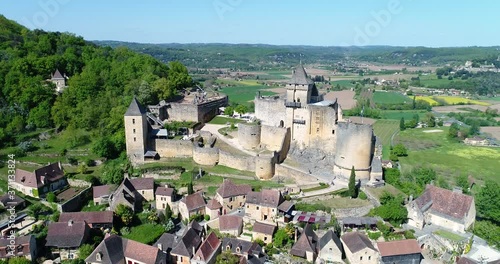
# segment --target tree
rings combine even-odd
[[[56,202],[57,197],[56,196],[53,192],[49,192],[48,194],[47,192],[46,199],[49,202]]]
[[[132,221],[134,214],[131,208],[123,204],[119,204],[115,210],[116,215],[119,216],[122,221],[124,225],[128,226]]]
[[[82,162],[78,167],[77,172],[81,174],[86,174],[88,170],[88,168],[86,164]]]
[[[15,257],[10,259],[9,259],[8,263],[11,264],[32,264],[30,263],[32,262],[27,259],[23,257]]]
[[[93,245],[89,244],[85,244],[81,246],[80,245],[79,252],[79,259],[85,260],[93,251],[95,247]]]
[[[224,114],[229,116],[233,116],[235,110],[234,109],[232,106],[227,106],[224,110]]]
[[[226,250],[217,256],[216,260],[216,264],[236,264],[240,263],[240,260],[238,256],[232,254],[230,250]]]
[[[357,196],[357,192],[356,179],[355,169],[353,165],[351,171],[351,172],[349,180],[348,187],[349,193],[352,198],[356,198]]]
[[[165,214],[165,218],[167,221],[171,219],[172,217],[172,211],[170,205],[167,203],[164,214]]]
[[[428,127],[435,127],[436,125],[436,120],[435,116],[431,113],[427,113],[426,116],[426,122]]]
[[[466,174],[462,174],[456,178],[456,182],[457,186],[461,188],[463,193],[468,194],[469,192],[469,185],[468,176]]]
[[[487,219],[494,221],[498,223],[500,218],[500,185],[494,181],[488,180],[476,196],[476,205],[478,209],[478,215]]]
[[[248,112],[248,107],[244,105],[238,105],[234,110],[241,115],[242,115]]]
[[[400,130],[402,131],[406,129],[405,125],[405,121],[403,116],[400,120]]]
[[[373,213],[381,217],[385,220],[390,222],[395,225],[399,225],[405,222],[407,218],[407,213],[408,215],[407,209],[403,205],[404,198],[401,196],[394,197],[391,193],[385,192],[380,196],[380,201],[382,205],[378,207],[373,209]]]
[[[394,146],[392,150],[392,153],[399,157],[403,156],[407,156],[407,150],[405,146],[403,144],[399,143]]]
[[[103,157],[109,159],[116,157],[116,151],[115,146],[111,140],[107,137],[103,137],[99,139],[93,144],[92,148],[92,152],[97,155],[101,157]]]
[[[284,228],[282,228],[277,231],[273,240],[273,243],[276,248],[280,248],[287,244],[290,238],[289,234],[287,232]]]
[[[187,189],[188,195],[193,194],[194,192],[193,184],[192,181],[187,184]]]

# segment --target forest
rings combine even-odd
[[[124,47],[114,49],[96,45],[70,33],[46,32],[39,30],[30,30],[0,15],[0,144],[4,146],[13,146],[20,143],[19,135],[40,129],[55,128],[56,131],[81,129],[91,131],[94,139],[107,138],[118,152],[124,149],[123,115],[134,95],[142,104],[156,103],[160,100],[168,100],[177,94],[182,88],[190,86],[192,81],[185,66],[178,62],[163,63],[148,55],[138,53]],[[67,87],[62,94],[55,93],[55,85],[48,80],[56,69],[68,77]]]

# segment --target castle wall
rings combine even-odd
[[[271,126],[280,126],[281,123],[285,124],[285,104],[284,100],[277,97],[262,97],[257,96],[254,101],[255,103],[255,112],[256,118],[260,120],[263,124]]]
[[[254,171],[255,167],[255,158],[251,156],[245,156],[235,155],[225,151],[219,150],[219,165],[223,165],[224,166],[229,167],[240,170],[250,171]]]
[[[311,175],[296,169],[288,167],[282,164],[276,164],[275,167],[275,175],[280,176],[282,176],[292,178],[296,181],[304,181],[307,179],[311,179],[311,182],[316,181],[318,180],[312,176]]]
[[[241,145],[246,149],[252,149],[256,148],[260,145],[261,137],[261,126],[256,124],[251,124],[239,123],[238,126],[238,140],[240,144]]]
[[[274,152],[272,155],[262,155],[262,154],[255,157],[255,172],[256,176],[260,179],[270,179],[274,176],[275,172],[276,156]]]
[[[374,141],[372,125],[340,122],[338,123],[337,136],[337,141],[334,172],[338,175],[347,178],[350,176],[351,168],[354,166],[356,173],[356,179],[367,180],[369,179],[371,161]]]
[[[203,122],[207,122],[211,120],[218,112],[218,108],[227,105],[228,97],[224,95],[224,97],[206,102],[198,104],[186,103],[171,103],[167,110],[168,119],[174,121],[184,121]]]
[[[309,109],[311,113],[311,118],[310,122],[311,124],[309,144],[310,147],[317,148],[329,153],[335,152],[336,142],[337,118],[337,112],[334,107],[318,106],[310,105]]]
[[[202,165],[211,166],[216,166],[219,161],[219,149],[217,148],[208,148],[194,147],[193,150],[193,159],[195,163]]]
[[[196,122],[201,122],[205,123],[210,121],[212,119],[218,114],[219,108],[228,105],[228,98],[229,97],[226,96],[222,97],[222,98],[199,104],[198,105],[198,121]]]
[[[291,128],[291,139],[297,142],[297,145],[302,149],[309,145],[310,131],[311,121],[310,112],[308,108],[292,108],[288,107],[290,108],[286,108],[286,117],[285,126]]]
[[[276,151],[278,154],[276,161],[279,163],[283,162],[287,155],[290,147],[290,129],[288,128],[275,127],[263,125],[261,129],[262,130],[261,137],[261,145],[267,149],[272,151]]]
[[[154,139],[154,143],[156,152],[158,153],[160,157],[193,157],[193,147],[194,147],[192,142],[188,140],[181,140],[159,139]]]

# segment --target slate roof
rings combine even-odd
[[[419,209],[423,212],[430,210],[437,212],[456,219],[463,219],[469,211],[474,201],[473,197],[441,188],[431,185],[427,185],[426,189],[422,195],[414,200]]]
[[[251,254],[257,253],[262,254],[262,247],[256,243],[248,241],[235,238],[230,238],[224,237],[222,243],[222,250],[225,251],[228,247],[229,245],[229,250],[234,254],[241,255],[246,254],[253,255]],[[235,250],[238,246],[240,248],[240,252],[239,253]]]
[[[139,103],[135,97],[134,97],[129,106],[124,116],[141,116],[147,113],[144,107]]]
[[[214,232],[211,232],[205,240],[201,245],[197,251],[194,257],[195,260],[201,260],[207,262],[211,259],[212,259],[214,255],[220,247],[222,243],[221,242],[217,237]]]
[[[219,218],[219,227],[220,231],[237,230],[239,230],[243,225],[243,218],[235,215],[221,215]]]
[[[217,200],[213,199],[212,199],[207,202],[206,207],[210,209],[210,210],[214,210],[222,208],[222,206]]]
[[[285,200],[285,201],[282,202],[278,207],[279,210],[283,212],[289,212],[292,208],[294,205],[294,203],[290,201]]]
[[[364,249],[369,248],[375,251],[377,251],[371,242],[366,235],[356,232],[348,232],[341,236],[341,239],[344,245],[353,253],[357,252]]]
[[[163,187],[158,187],[155,192],[155,195],[166,196],[172,196],[174,192],[174,190],[173,188]]]
[[[175,244],[171,252],[172,256],[173,255],[183,256],[191,258],[193,256],[193,252],[198,248],[201,243],[201,239],[197,232],[192,228],[189,228],[183,235],[182,237],[176,245]]]
[[[255,204],[263,206],[272,207],[277,208],[281,203],[284,200],[280,192],[276,190],[263,190],[260,192],[249,192],[246,199],[246,203]]]
[[[157,248],[160,243],[163,251],[170,252],[171,250],[178,242],[179,237],[177,235],[169,233],[164,233],[156,242],[153,246]]]
[[[372,225],[376,225],[378,221],[377,218],[371,217],[347,217],[340,219],[343,225],[354,225],[359,226]]]
[[[65,79],[58,69],[56,69],[56,70],[52,75],[51,79]]]
[[[13,195],[6,194],[0,197],[0,202],[4,207],[11,206],[17,207],[20,204],[26,201],[15,194]]]
[[[181,202],[186,204],[188,211],[192,211],[205,206],[206,204],[201,192],[197,192],[190,195],[186,196],[181,199]]]
[[[136,190],[153,190],[154,188],[154,179],[152,178],[132,178],[134,179],[130,179],[130,182],[135,189]]]
[[[382,257],[390,256],[394,256],[414,254],[421,253],[421,249],[416,239],[406,239],[408,240],[403,240],[384,242],[380,242],[376,244]]]
[[[276,225],[265,223],[260,222],[256,221],[253,226],[252,232],[260,233],[272,236],[276,230]]]
[[[314,84],[314,82],[308,77],[306,72],[302,65],[298,65],[293,71],[292,77],[290,81],[289,82],[290,84],[307,85]]]
[[[223,184],[217,189],[217,193],[224,198],[239,196],[246,195],[250,192],[252,191],[252,189],[250,185],[246,184],[237,185],[232,182],[232,181],[228,180],[224,180]]]
[[[110,195],[112,193],[112,189],[116,186],[112,185],[102,185],[98,186],[93,186],[93,198],[98,198],[106,195]]]
[[[139,197],[136,197],[135,189],[134,187],[128,178],[125,178],[115,191],[113,193],[110,204],[112,210],[114,210],[119,204],[123,204],[127,206],[132,208],[134,211],[138,209],[140,205],[139,204]]]
[[[34,170],[34,172],[24,171],[26,170],[16,169],[15,175],[16,173],[15,182],[16,182],[24,186],[35,188],[42,187],[44,184],[43,179],[49,181],[56,181],[64,177],[64,173],[61,166],[59,162],[53,163],[38,169]]]
[[[75,222],[82,222],[84,221],[89,224],[112,223],[113,223],[113,212],[111,211],[100,211],[96,212],[70,212],[62,213],[60,214],[58,222],[62,222],[66,223],[71,220]]]
[[[157,248],[115,235],[107,235],[106,237],[86,259],[85,261],[88,263],[125,263],[125,258],[128,258],[148,264],[165,263],[167,257]],[[96,258],[96,254],[101,254],[101,259],[99,262]]]
[[[342,250],[342,243],[337,235],[331,230],[329,230],[323,235],[319,241],[319,246],[318,244],[319,250],[320,250],[324,248],[329,242],[333,240],[338,249],[340,249],[341,252]]]
[[[30,255],[30,241],[32,237],[32,235],[27,235],[29,236],[25,236],[15,237],[15,244],[17,252],[14,254],[17,256],[26,256]],[[7,258],[7,246],[10,245],[10,239],[4,238],[0,238],[0,258]]]
[[[89,229],[88,225],[84,222],[73,222],[71,225],[67,222],[58,222],[49,224],[48,229],[46,240],[46,247],[73,248],[81,246],[85,241],[88,235]]]

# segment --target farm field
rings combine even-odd
[[[383,146],[383,159],[388,159],[390,154],[391,138],[393,134],[399,131],[399,121],[393,120],[377,120],[373,126],[374,132],[377,137],[379,137]]]
[[[435,169],[439,175],[444,176],[450,183],[454,184],[456,177],[462,174],[472,175],[476,180],[482,181],[489,179],[500,183],[500,178],[497,174],[498,166],[498,160],[500,160],[500,148],[476,147],[464,145],[463,143],[451,140],[447,138],[448,129],[446,126],[439,129],[434,128],[422,129],[410,129],[400,132],[395,138],[395,143],[403,143],[408,149],[408,157],[400,157],[400,161],[403,171],[409,170],[413,167],[420,166],[425,164]],[[425,131],[432,131],[436,131],[443,130],[439,132],[426,133]]]
[[[481,132],[490,134],[493,137],[500,141],[500,127],[481,127],[480,130]]]
[[[381,114],[382,119],[401,120],[399,119],[404,118],[406,122],[407,121],[413,118],[415,114],[418,114],[420,118],[424,117],[427,112],[428,111],[422,110],[383,110],[382,109]]]
[[[491,104],[490,103],[482,101],[468,99],[466,98],[454,96],[418,96],[415,100],[420,100],[428,102],[432,106],[437,106],[441,104],[440,102],[441,102],[447,105],[473,105],[488,106]]]
[[[411,99],[405,95],[395,92],[387,92],[375,91],[373,95],[373,101],[377,104],[399,104],[411,102]]]
[[[261,95],[271,95],[276,94],[268,90],[270,87],[263,85],[257,84],[256,82],[248,81],[242,81],[237,83],[239,84],[236,86],[223,87],[221,92],[229,96],[229,102],[234,102],[240,104],[249,105],[251,101],[253,101],[256,95],[257,91],[261,91]]]
[[[355,92],[350,90],[345,90],[341,91],[335,91],[327,93],[324,98],[326,100],[333,100],[337,99],[340,105],[343,110],[347,110],[355,107],[357,102],[354,97],[355,97]]]

